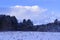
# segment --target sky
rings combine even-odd
[[[15,16],[20,23],[23,19],[29,20],[27,19],[31,19],[32,20],[34,24],[45,24],[50,22],[54,22],[55,19],[59,19],[60,21],[60,14],[59,16],[60,12],[60,0],[0,0],[0,15],[3,14],[13,16]]]

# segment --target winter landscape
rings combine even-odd
[[[60,0],[0,0],[0,40],[60,40],[60,5],[59,7],[60,3]]]
[[[46,24],[38,25],[33,25],[33,23],[30,19],[26,20],[24,18],[23,22],[18,23],[16,18],[15,17],[15,16],[4,15],[0,15],[0,40],[60,40],[60,20],[59,22],[57,18],[54,22]]]

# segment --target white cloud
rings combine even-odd
[[[23,6],[15,5],[17,6],[13,6],[10,8],[18,9],[29,10],[32,12],[43,12],[47,11],[47,9],[41,8],[38,6],[37,5],[33,6]]]
[[[29,19],[33,20],[37,20],[38,21],[40,19],[40,15],[48,10],[44,8],[40,8],[42,7],[36,5],[34,6],[21,6],[17,5],[15,6],[9,7],[13,10],[10,11],[12,12],[6,13],[12,16],[16,16],[18,20]],[[39,19],[37,19],[37,18],[38,18]]]

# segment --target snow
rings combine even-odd
[[[16,31],[12,32],[14,31],[11,32],[11,31],[7,32],[0,32],[0,40],[60,40],[60,33],[58,32],[28,32]]]

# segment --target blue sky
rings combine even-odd
[[[59,6],[60,2],[59,0],[0,0],[0,7],[7,7],[16,5],[20,5],[29,6],[38,5],[42,7],[45,7],[54,9],[60,9],[60,8],[59,8],[60,6]]]
[[[57,19],[60,19],[60,15],[59,14],[60,14],[60,0],[0,0],[0,14],[6,14],[6,15],[8,14],[13,16],[16,16],[18,20],[24,19],[25,18],[25,19],[31,19],[35,24],[44,24],[45,23],[53,22],[53,20],[55,20],[57,18]],[[22,12],[23,9],[23,12]],[[18,10],[18,12],[17,11]],[[17,14],[17,13],[19,13]],[[21,16],[21,15],[23,15]],[[3,9],[4,8],[4,9]],[[29,13],[29,14],[28,13]],[[29,15],[29,16],[28,16]],[[27,16],[27,17],[26,16]],[[21,18],[20,17],[21,17]],[[38,18],[38,19],[37,19]]]

